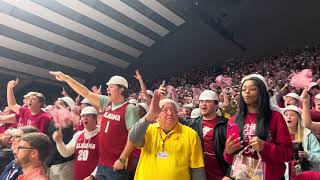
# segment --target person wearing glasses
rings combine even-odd
[[[22,126],[24,127],[19,127],[17,130],[16,128],[11,139],[12,143],[11,150],[14,151],[17,149],[18,145],[21,140],[23,134],[27,134],[31,133],[38,132],[38,129],[33,126]],[[22,172],[21,168],[18,166],[14,160],[12,160],[5,168],[0,177],[0,180],[15,180]],[[2,161],[1,163],[3,163]]]
[[[15,160],[17,164],[18,165],[22,168],[23,174],[22,174],[18,176],[18,180],[47,180],[48,178],[46,175],[45,171],[45,167],[44,163],[47,158],[49,154],[51,149],[50,148],[51,144],[50,140],[48,136],[42,133],[29,133],[31,134],[27,134],[23,135],[21,140],[18,145],[17,149],[14,152]]]
[[[129,136],[130,141],[138,148],[141,148],[141,153],[134,179],[136,180],[147,179],[164,179],[168,180],[185,179],[190,179],[205,180],[206,178],[204,166],[203,151],[202,152],[201,142],[196,132],[192,129],[179,123],[178,116],[178,106],[176,102],[170,99],[163,99],[160,101],[160,91],[155,91],[150,108],[146,115],[135,124],[130,131]],[[158,123],[154,123],[157,118]]]

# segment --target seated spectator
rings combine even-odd
[[[44,163],[47,158],[49,154],[51,144],[49,139],[48,136],[42,133],[29,133],[31,134],[27,134],[23,135],[21,140],[18,145],[17,149],[14,152],[16,164],[21,167],[23,172],[24,173],[18,176],[18,180],[48,180],[48,178],[45,172],[45,170]]]
[[[16,129],[9,129],[2,133],[0,135],[0,168],[0,172],[4,172],[2,171],[4,170],[6,165],[13,159],[13,154],[11,150],[11,145],[10,140],[12,137],[15,130]]]
[[[12,156],[12,161],[8,164],[7,164],[0,177],[1,180],[3,179],[7,180],[8,179],[12,180],[16,180],[19,175],[23,173],[22,172],[21,168],[17,165],[15,159],[14,161]],[[24,127],[20,127],[13,132],[11,142],[12,140],[12,144],[11,149],[13,153],[16,149],[17,149],[18,145],[21,140],[22,135],[31,133],[38,132],[38,131],[39,130],[32,126],[22,126]],[[0,162],[3,163],[3,161]]]

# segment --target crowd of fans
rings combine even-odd
[[[64,82],[80,96],[73,98],[63,89],[60,98],[54,98],[54,102],[50,106],[45,100],[48,95],[37,92],[30,92],[24,95],[23,104],[19,105],[15,99],[14,90],[19,84],[19,79],[7,83],[7,106],[0,116],[0,170],[1,174],[0,179],[146,179],[154,178],[161,179],[255,179],[320,179],[320,144],[318,139],[320,115],[320,50],[317,46],[301,49],[296,52],[284,53],[280,55],[253,60],[233,59],[221,67],[215,67],[187,72],[151,82],[137,70],[134,75],[135,81],[129,83],[126,79],[120,76],[113,76],[107,83],[107,92],[96,86],[89,89],[62,72],[49,72],[59,81]],[[293,76],[304,69],[310,69],[313,74],[307,87],[296,87],[290,83]]]
[[[284,85],[290,81],[290,75],[295,72],[301,71],[303,69],[311,69],[313,73],[314,81],[320,80],[320,49],[317,45],[312,47],[306,46],[305,48],[297,49],[287,52],[282,52],[282,54],[277,56],[264,57],[257,59],[253,59],[249,60],[244,58],[235,58],[227,61],[227,63],[221,67],[214,67],[193,69],[188,72],[172,75],[166,79],[167,83],[175,87],[178,95],[180,104],[185,104],[185,97],[193,96],[193,88],[200,88],[201,91],[205,89],[211,89],[210,84],[215,82],[216,77],[220,75],[225,75],[232,78],[233,83],[231,87],[238,91],[239,89],[241,78],[249,74],[255,73],[260,74],[266,78],[269,88],[273,92],[279,91]],[[162,82],[163,79],[159,79],[145,84],[151,89],[157,89]],[[137,82],[132,82],[132,94],[136,96],[139,91],[140,87]]]

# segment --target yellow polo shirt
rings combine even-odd
[[[174,180],[187,180],[191,179],[190,168],[199,168],[204,167],[204,163],[203,154],[201,143],[199,138],[196,132],[192,129],[186,126],[179,123],[167,135],[163,132],[158,123],[149,125],[147,129],[145,136],[145,143],[141,150],[141,153],[137,168],[135,175],[135,180],[149,180],[153,178],[157,179]]]

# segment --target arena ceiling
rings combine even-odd
[[[60,70],[74,77],[81,82],[88,84],[95,84],[104,82],[112,75],[118,74],[128,77],[132,77],[135,69],[139,68],[146,77],[153,78],[175,72],[184,71],[196,66],[219,65],[234,57],[247,57],[254,58],[269,55],[277,54],[282,50],[296,44],[301,45],[319,43],[319,37],[320,27],[317,21],[320,17],[320,2],[315,0],[310,1],[292,0],[279,1],[223,0],[199,0],[195,1],[187,0],[0,0],[0,66],[1,82],[5,82],[9,79],[19,77],[23,82],[19,87],[27,87],[39,83],[50,85],[60,85],[47,72],[51,70]]]

